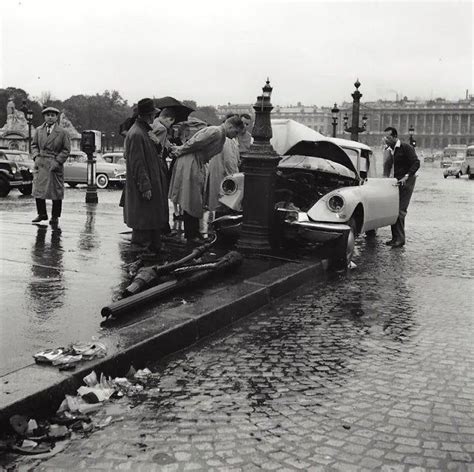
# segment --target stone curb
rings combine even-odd
[[[36,418],[54,413],[66,394],[75,394],[84,377],[94,370],[98,373],[102,372],[108,376],[124,376],[131,364],[137,367],[143,366],[149,358],[158,359],[183,349],[248,315],[298,287],[315,280],[324,280],[327,267],[327,260],[312,263],[304,262],[290,262],[264,272],[249,279],[225,288],[214,294],[196,302],[193,307],[198,314],[187,313],[183,307],[167,309],[167,313],[163,313],[127,326],[120,330],[120,336],[112,336],[101,339],[110,349],[106,357],[93,360],[83,364],[74,372],[64,372],[52,367],[33,364],[1,377],[0,394],[0,429],[6,426],[10,417],[16,413]],[[128,345],[123,345],[121,339],[132,339]],[[168,316],[168,322],[163,322],[162,316]],[[145,336],[140,337],[140,333],[146,332]]]

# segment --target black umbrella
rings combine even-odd
[[[176,119],[175,124],[187,120],[190,113],[196,110],[183,104],[175,98],[167,96],[165,97],[154,99],[155,106],[160,109],[169,108],[173,109],[176,114]]]

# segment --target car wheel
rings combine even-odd
[[[447,177],[447,175],[444,175],[445,180]]]
[[[96,176],[96,184],[99,189],[104,189],[108,187],[109,183],[109,179],[107,175],[103,174],[100,174]]]
[[[75,182],[67,182],[68,186],[72,188],[76,188],[77,185],[79,185]]]
[[[356,230],[356,226],[354,218],[351,218],[347,224],[350,226],[350,230],[344,235],[336,240],[334,249],[334,253],[332,267],[338,270],[344,270],[348,268],[352,260],[354,252],[355,246]]]
[[[29,184],[19,187],[19,191],[24,195],[31,195],[32,193],[32,184]]]
[[[6,197],[8,194],[10,190],[10,186],[8,178],[4,175],[0,175],[0,197]]]

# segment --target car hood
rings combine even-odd
[[[275,150],[280,155],[293,155],[317,157],[340,164],[348,169],[352,172],[357,175],[357,172],[351,160],[347,154],[342,148],[320,133],[306,126],[289,119],[277,119],[271,120],[273,136],[270,142]]]

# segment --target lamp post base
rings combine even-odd
[[[280,159],[270,144],[254,145],[243,157],[243,170],[245,177],[245,182],[243,204],[243,220],[241,234],[237,246],[240,251],[247,252],[269,253],[272,249],[272,233],[274,213],[275,170]]]
[[[89,188],[86,190],[85,203],[98,203],[98,197],[96,189],[89,189]]]

